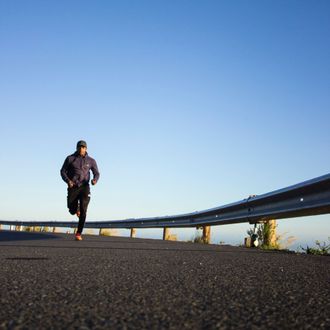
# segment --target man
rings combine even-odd
[[[99,178],[99,173],[96,161],[87,154],[87,143],[81,140],[77,142],[76,152],[66,158],[60,172],[62,179],[66,182],[68,186],[67,207],[72,215],[76,214],[79,218],[78,228],[75,237],[76,240],[82,240],[82,236],[81,236],[86,219],[87,209],[90,199],[90,188],[89,184],[90,178],[90,170],[93,174],[92,185],[96,184]]]

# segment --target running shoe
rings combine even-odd
[[[81,241],[82,239],[82,238],[81,234],[77,233],[75,235],[75,240]]]

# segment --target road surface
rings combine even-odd
[[[73,241],[73,235],[42,233],[31,233],[0,231],[0,251],[1,265],[0,269],[1,289],[0,329],[286,329],[330,329],[330,258],[292,253],[262,251],[238,247],[115,237],[85,236],[82,242]]]

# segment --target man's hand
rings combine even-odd
[[[68,187],[71,188],[75,185],[74,184],[70,179],[68,182]]]
[[[97,182],[94,178],[91,182],[92,185],[96,185]]]

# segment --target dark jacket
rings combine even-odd
[[[60,172],[63,180],[67,183],[71,180],[74,184],[74,185],[79,187],[83,185],[88,184],[90,180],[90,169],[93,174],[93,179],[97,181],[100,175],[98,169],[96,161],[87,154],[83,157],[77,152],[74,153],[66,158]]]

